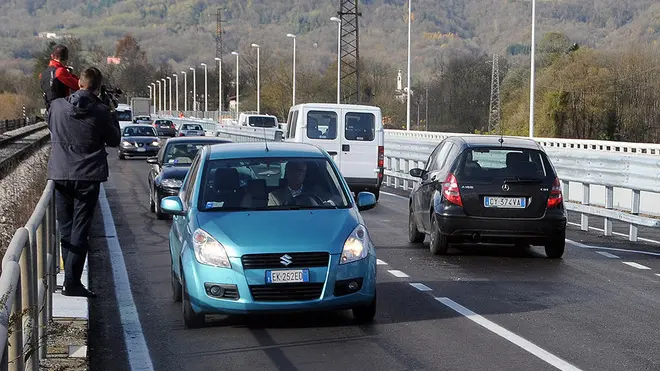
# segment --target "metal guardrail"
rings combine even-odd
[[[19,371],[27,370],[38,371],[40,360],[46,358],[48,326],[53,314],[53,294],[55,290],[59,256],[59,234],[56,228],[54,194],[54,182],[49,180],[37,205],[26,225],[18,229],[12,239],[2,261],[2,273],[0,277],[0,340],[2,355],[0,362],[0,370]]]
[[[39,118],[35,116],[36,117],[30,117],[18,119],[6,120],[0,120],[0,134],[10,131],[18,129],[28,125],[33,124],[38,122]]]

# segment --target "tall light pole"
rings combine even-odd
[[[184,77],[184,111],[187,112],[187,75],[186,71],[181,71]]]
[[[237,56],[236,57],[236,85],[235,89],[236,99],[236,118],[238,121],[239,107],[239,53],[235,51],[230,54]]]
[[[215,60],[218,61],[218,113],[219,117],[221,116],[222,108],[222,62],[221,58],[216,57]]]
[[[151,87],[151,85],[147,85],[147,86],[149,90],[149,95],[150,103],[153,99],[152,85]],[[151,103],[150,104],[151,106]],[[150,110],[151,112],[151,109]]]
[[[166,86],[166,79],[164,78],[161,79],[162,83],[163,97],[163,111],[167,110],[167,105]]]
[[[250,45],[252,46],[252,47],[257,49],[257,113],[260,113],[260,46],[254,43]]]
[[[156,96],[157,98],[156,91],[156,85],[153,81],[151,84],[153,93],[153,105],[154,113],[156,113],[157,109]]]
[[[287,34],[287,38],[288,37],[293,39],[293,79],[292,77],[293,82],[292,105],[293,107],[295,105],[296,97],[296,35],[292,34]]]
[[[412,12],[412,8],[411,4],[412,0],[408,0],[408,40],[407,63],[407,111],[406,130],[410,131],[411,109],[411,49],[411,24],[412,20],[411,18]]]
[[[336,17],[331,17],[330,20],[336,22],[338,27],[337,40],[337,104],[341,103],[340,102],[341,86],[341,32],[341,20]]]
[[[160,80],[157,81],[158,89],[158,110],[160,114],[162,111],[162,93],[161,84],[162,84]]]
[[[169,102],[169,110],[171,114],[172,108],[172,80],[170,76],[166,77],[169,82],[169,94],[168,98]]]
[[[205,107],[204,111],[208,111],[208,100],[207,102],[208,96],[208,89],[207,70],[207,65],[204,63],[199,64],[204,67],[204,74],[205,82],[204,86],[205,96],[204,100],[205,102]]]
[[[197,112],[197,105],[196,86],[196,71],[194,67],[190,67],[190,71],[191,69],[193,72],[193,111]]]
[[[175,77],[175,97],[176,103],[175,107],[177,112],[179,112],[179,93],[178,84],[179,82],[178,77],[178,73],[177,75],[176,73],[172,75]]]
[[[530,92],[530,102],[529,125],[529,137],[532,138],[534,137],[534,101],[535,79],[535,5],[536,1],[532,0],[532,21],[531,44],[531,57]]]

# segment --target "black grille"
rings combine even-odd
[[[314,300],[319,298],[322,292],[324,284],[322,283],[292,283],[290,284],[281,284],[259,285],[250,286],[250,290],[254,301],[268,301],[272,302],[277,301],[297,301]]]
[[[242,258],[243,269],[257,269],[280,268],[297,268],[320,267],[328,266],[329,258],[329,254],[326,252],[306,252],[304,253],[289,253],[267,254],[259,254],[243,255]],[[291,258],[286,260],[290,260],[292,264],[286,265],[282,264],[281,261],[286,254]]]

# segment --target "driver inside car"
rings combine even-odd
[[[308,195],[313,198],[317,199],[325,204],[332,201],[324,202],[322,192],[318,186],[307,186],[304,184],[306,177],[307,168],[305,162],[292,160],[288,162],[285,167],[284,183],[281,187],[268,194],[268,206],[290,205],[294,205],[298,204],[295,198],[302,194]]]

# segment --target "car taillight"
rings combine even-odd
[[[378,146],[378,166],[379,168],[383,168],[384,166],[384,146]]]
[[[561,205],[563,201],[563,197],[561,188],[561,184],[557,176],[553,182],[552,188],[547,202],[547,209],[555,208]]]
[[[442,185],[442,191],[445,198],[449,202],[462,207],[463,206],[459,188],[457,180],[453,173],[450,173],[445,180]]]

